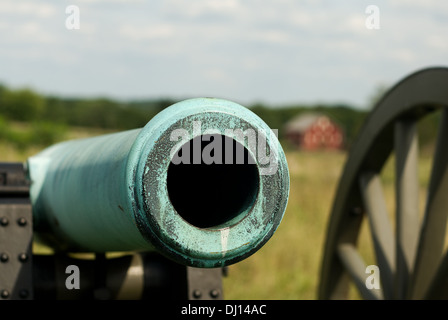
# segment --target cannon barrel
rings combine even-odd
[[[35,233],[58,250],[83,252],[140,251],[156,251],[179,263],[195,267],[222,267],[242,260],[258,250],[270,239],[282,220],[289,194],[289,175],[285,156],[276,135],[261,119],[248,109],[230,101],[210,98],[198,98],[183,101],[170,106],[155,116],[143,128],[95,137],[64,142],[49,147],[27,161]]]

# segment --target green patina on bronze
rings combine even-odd
[[[55,239],[58,247],[68,250],[94,252],[155,250],[180,263],[197,267],[219,267],[237,262],[253,254],[270,239],[280,223],[286,208],[289,192],[289,175],[285,155],[276,137],[262,120],[248,109],[227,100],[208,98],[199,98],[182,101],[162,111],[143,128],[99,137],[70,141],[55,145],[28,160],[29,175],[32,181],[31,195],[37,232],[48,238]],[[245,147],[256,162],[258,180],[248,182],[248,188],[253,188],[255,197],[248,199],[249,205],[223,219],[218,225],[199,227],[186,221],[174,208],[168,192],[167,177],[171,159],[170,152],[179,145],[179,141],[171,138],[172,130],[184,128],[192,139],[212,129],[223,136],[227,135],[226,129],[254,130],[257,134],[264,133],[267,140],[267,154],[276,154],[275,164],[260,161],[258,154],[249,148],[248,139],[238,136],[230,136]],[[196,197],[192,197],[189,201],[200,202],[200,191]],[[200,132],[194,130],[194,123],[202,125]],[[212,216],[217,209],[211,205],[209,211]],[[225,184],[231,195],[232,184]],[[195,186],[201,186],[200,181],[195,181]],[[185,181],[185,188],[189,188],[189,182]],[[227,197],[224,189],[221,197]],[[202,188],[213,188],[207,185]]]

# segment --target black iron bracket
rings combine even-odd
[[[29,185],[26,178],[23,164],[19,163],[0,163],[0,299],[33,299],[32,272],[32,238],[33,234],[32,217],[32,211],[29,196]]]

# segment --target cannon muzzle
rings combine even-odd
[[[248,109],[230,101],[208,98],[201,98],[182,101],[160,112],[143,128],[90,138],[69,141],[57,144],[28,159],[27,170],[31,181],[30,194],[32,200],[35,233],[58,250],[79,252],[144,251],[155,250],[177,262],[193,267],[222,267],[239,261],[253,254],[269,240],[281,222],[287,203],[289,191],[289,176],[285,156],[276,135],[262,120]]]

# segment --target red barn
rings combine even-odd
[[[294,145],[305,150],[330,149],[337,150],[342,149],[344,145],[344,136],[342,128],[335,123],[327,116],[319,114],[304,114],[294,118],[286,124],[285,131],[286,138]]]

